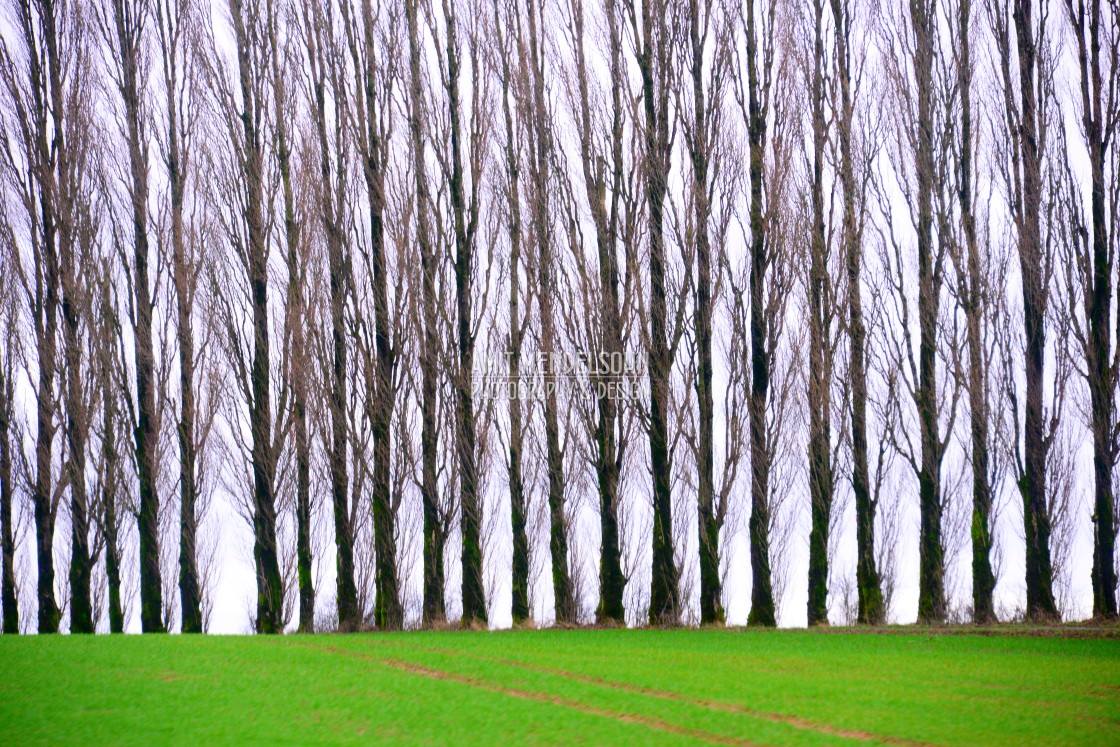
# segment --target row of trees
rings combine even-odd
[[[796,0],[459,0],[226,0],[9,0],[0,48],[3,198],[0,219],[0,466],[4,632],[16,632],[34,609],[39,632],[124,629],[138,595],[141,630],[199,632],[209,625],[226,504],[251,528],[256,632],[439,624],[449,617],[484,625],[509,587],[513,622],[724,622],[735,535],[745,523],[750,563],[750,624],[775,625],[797,547],[808,536],[808,624],[887,619],[910,506],[918,515],[919,621],[944,622],[970,576],[972,620],[993,621],[1003,545],[1025,545],[1025,617],[1055,619],[1084,491],[1091,491],[1093,615],[1116,617],[1120,351],[1117,234],[1120,229],[1120,9],[1115,0]],[[506,383],[588,383],[590,395],[546,385],[540,397],[491,397],[484,386],[498,367]],[[593,365],[561,375],[548,366],[564,353],[602,361],[640,359],[638,370]],[[970,546],[972,570],[953,586],[954,558]],[[641,396],[617,396],[620,378],[640,385]]]

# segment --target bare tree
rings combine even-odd
[[[587,16],[582,0],[573,0],[568,6],[567,35],[574,54],[574,82],[568,75],[565,80],[568,103],[574,119],[584,197],[594,225],[598,281],[585,305],[599,326],[588,334],[594,340],[590,347],[612,362],[596,379],[597,413],[588,434],[594,438],[594,461],[598,485],[601,543],[599,571],[600,599],[597,615],[599,623],[625,623],[624,593],[626,580],[622,570],[620,530],[620,472],[624,458],[620,392],[626,381],[625,372],[617,370],[619,362],[625,363],[622,339],[622,293],[618,249],[629,185],[624,149],[625,97],[621,18],[618,2],[607,0],[603,7],[607,31],[608,93],[595,84],[594,69],[589,70]],[[581,268],[584,256],[581,245],[572,249]],[[573,242],[583,234],[570,227],[569,240]],[[609,103],[600,108],[594,102],[609,96]]]
[[[75,97],[67,100],[69,126],[68,184],[64,189],[70,196],[69,240],[59,242],[59,260],[63,330],[63,360],[65,375],[63,382],[64,430],[68,449],[63,463],[70,500],[71,548],[69,575],[70,589],[70,629],[72,633],[95,633],[91,595],[92,568],[94,561],[90,544],[90,505],[86,475],[87,446],[89,441],[90,407],[87,377],[85,339],[90,318],[90,301],[88,287],[94,249],[89,180],[90,132],[89,109],[82,103],[92,98],[81,88],[88,84],[88,79],[77,83]],[[84,67],[89,61],[79,56],[77,66]]]
[[[718,298],[716,279],[721,263],[725,233],[712,206],[725,164],[723,156],[723,103],[729,76],[731,27],[718,5],[708,0],[692,0],[685,12],[688,38],[687,79],[690,84],[691,106],[681,105],[682,132],[691,169],[688,197],[692,210],[691,225],[695,262],[694,330],[696,345],[697,445],[701,623],[721,623],[724,618],[720,564],[719,538],[724,516],[724,505],[716,497],[713,359],[713,317]],[[711,56],[709,61],[705,56],[709,47]]]
[[[230,150],[230,171],[227,178],[231,201],[225,227],[238,268],[244,275],[243,289],[249,306],[251,343],[243,338],[237,313],[224,289],[218,291],[230,358],[237,375],[237,389],[248,407],[252,480],[250,510],[254,539],[253,552],[257,583],[255,627],[259,633],[281,633],[283,596],[276,531],[276,485],[277,445],[274,439],[271,373],[272,348],[269,308],[270,211],[267,177],[269,136],[267,107],[270,76],[266,40],[267,10],[256,1],[229,0],[229,12],[236,49],[236,79],[225,70],[222,59],[212,59],[211,73]]]
[[[1006,143],[998,153],[1001,176],[1006,185],[1019,262],[1022,305],[1026,400],[1020,405],[1020,391],[1009,373],[1005,389],[1013,412],[1024,412],[1021,430],[1017,422],[1014,446],[1018,487],[1023,500],[1026,553],[1027,618],[1044,621],[1058,616],[1052,586],[1050,539],[1051,530],[1047,499],[1047,455],[1058,420],[1056,409],[1048,413],[1044,400],[1046,365],[1046,318],[1054,250],[1044,238],[1042,226],[1050,204],[1043,199],[1048,132],[1052,109],[1052,57],[1047,32],[1047,13],[1038,9],[1033,0],[1013,0],[1010,16],[1002,3],[988,2],[987,12],[994,41],[1003,108],[1002,128]],[[1004,352],[1005,361],[1009,363],[1010,350]]]
[[[669,382],[672,360],[669,336],[666,273],[665,204],[672,147],[671,84],[674,71],[673,40],[669,27],[675,22],[664,0],[646,0],[637,9],[631,0],[624,0],[624,10],[628,17],[636,64],[640,73],[643,118],[637,129],[641,136],[639,150],[645,193],[649,264],[649,303],[647,311],[648,341],[648,374],[650,390],[649,425],[650,462],[653,479],[653,564],[649,619],[652,624],[677,624],[680,613],[678,578],[673,538],[668,402],[670,397]]]
[[[883,71],[889,102],[887,145],[893,177],[907,210],[899,221],[883,178],[876,184],[883,221],[881,255],[891,291],[884,357],[887,375],[906,395],[893,398],[889,405],[901,409],[888,419],[894,426],[885,434],[892,447],[906,459],[919,483],[919,619],[924,622],[942,622],[945,617],[942,466],[952,430],[958,387],[951,389],[947,403],[939,389],[939,344],[945,335],[941,316],[950,234],[941,199],[948,171],[947,144],[944,135],[948,101],[941,93],[941,78],[936,75],[941,58],[935,4],[924,1],[886,6],[879,25],[884,51]],[[912,338],[912,256],[917,265],[917,345]],[[918,423],[918,445],[914,445],[909,426],[910,403]],[[905,220],[915,231],[913,256],[908,245],[909,231],[899,227]]]
[[[396,12],[391,4],[375,6],[371,0],[361,0],[357,9],[343,3],[343,25],[354,71],[354,132],[357,152],[361,160],[369,218],[369,239],[364,251],[373,302],[374,327],[371,344],[367,341],[359,346],[367,389],[365,402],[373,439],[372,501],[377,559],[377,592],[375,618],[379,628],[399,629],[403,623],[397,575],[394,534],[395,521],[390,490],[392,420],[396,394],[394,383],[397,352],[393,349],[388,291],[389,284],[384,239],[385,188],[392,120],[392,93],[397,75],[395,57]]]
[[[752,577],[752,602],[748,623],[767,626],[776,625],[769,542],[771,485],[770,476],[773,457],[769,411],[771,404],[772,370],[775,362],[778,328],[782,322],[771,303],[781,300],[776,285],[767,277],[781,251],[773,231],[780,207],[773,202],[773,194],[767,184],[768,177],[766,159],[772,122],[769,114],[777,110],[771,97],[771,87],[774,79],[775,27],[779,21],[776,2],[772,0],[760,8],[750,0],[737,13],[743,35],[744,55],[736,60],[738,71],[734,92],[747,130],[748,151],[749,271],[748,284],[749,328],[751,364],[749,414],[751,465],[751,513],[749,528]]]
[[[453,225],[452,261],[455,278],[456,341],[457,357],[454,374],[456,437],[462,546],[463,626],[486,621],[485,596],[483,587],[480,530],[482,515],[478,486],[478,437],[473,396],[473,373],[476,335],[473,307],[475,288],[475,246],[481,200],[481,181],[487,125],[485,107],[488,93],[479,62],[480,33],[477,9],[469,5],[466,29],[460,28],[458,4],[443,0],[442,14],[445,27],[441,45],[437,44],[441,85],[445,93],[449,149],[439,153],[441,167],[448,186]],[[465,50],[459,34],[464,30],[470,84],[469,117],[465,124],[461,85]]]
[[[874,520],[876,508],[872,496],[868,462],[867,421],[867,334],[862,287],[865,218],[866,168],[859,150],[856,99],[863,68],[863,59],[854,47],[853,28],[855,8],[852,0],[830,0],[833,19],[833,64],[836,135],[834,149],[842,195],[840,238],[845,269],[849,354],[848,369],[851,416],[852,479],[857,529],[857,564],[858,622],[878,625],[884,618],[883,596],[875,562]]]
[[[438,271],[430,218],[431,208],[426,164],[427,112],[423,93],[424,89],[421,68],[421,46],[417,0],[410,0],[405,4],[409,41],[409,117],[410,149],[413,161],[415,189],[416,237],[420,255],[421,277],[422,340],[420,358],[421,382],[421,487],[424,529],[424,590],[423,621],[428,625],[444,620],[444,549],[446,535],[438,498],[438,373],[439,351],[437,311],[438,305],[436,282]]]
[[[509,424],[508,471],[513,542],[511,562],[511,615],[515,626],[530,619],[529,580],[529,544],[526,529],[526,496],[523,464],[525,444],[526,420],[523,409],[521,359],[529,316],[522,309],[521,275],[522,271],[521,157],[524,122],[521,89],[523,85],[523,68],[521,16],[514,4],[506,3],[504,8],[495,3],[494,29],[498,45],[497,52],[505,132],[506,192],[509,245],[508,273],[509,277],[508,344],[506,352],[508,364]]]
[[[139,512],[141,569],[141,621],[144,632],[160,632],[164,629],[159,615],[163,607],[158,528],[160,505],[157,484],[158,418],[156,411],[155,363],[152,322],[154,303],[151,287],[150,244],[147,208],[149,192],[148,104],[143,95],[149,73],[148,54],[145,38],[152,6],[148,0],[108,0],[97,12],[100,32],[111,58],[109,74],[119,100],[118,121],[127,151],[127,177],[123,180],[128,198],[125,209],[131,220],[132,246],[127,277],[133,296],[130,306],[133,326],[133,354],[135,362],[136,418],[135,437],[136,461],[139,477]]]
[[[73,121],[83,96],[89,98],[89,91],[81,91],[89,76],[89,59],[84,53],[89,22],[81,8],[71,3],[26,2],[12,8],[19,32],[11,42],[5,35],[0,69],[7,99],[15,115],[8,125],[13,135],[4,151],[6,174],[27,219],[31,256],[22,256],[16,266],[23,295],[27,298],[35,336],[37,374],[34,386],[37,408],[32,501],[34,508],[38,573],[38,629],[43,633],[57,632],[62,615],[56,600],[53,543],[57,509],[64,485],[53,484],[54,441],[60,405],[56,377],[64,260],[69,265],[75,250],[76,182],[69,145],[79,124]],[[73,68],[75,75],[67,76],[64,71]]]
[[[959,214],[959,228],[949,238],[949,251],[956,275],[955,294],[964,316],[967,351],[967,376],[965,383],[969,404],[972,483],[972,511],[971,528],[972,550],[973,616],[974,622],[985,623],[995,620],[993,594],[996,580],[992,562],[994,521],[993,500],[998,459],[992,459],[993,429],[989,380],[991,367],[990,337],[991,309],[991,261],[977,226],[977,192],[978,170],[976,164],[978,134],[974,130],[973,82],[975,73],[972,52],[972,0],[958,0],[952,50],[955,61],[955,78],[960,111],[956,142],[946,144],[952,157],[951,183],[955,183]]]
[[[345,62],[336,38],[338,31],[334,4],[302,3],[300,10],[302,19],[312,120],[318,153],[318,170],[315,191],[318,197],[318,215],[328,262],[330,350],[324,357],[325,383],[329,426],[325,433],[336,552],[336,592],[337,626],[343,630],[355,629],[359,622],[354,572],[354,528],[350,520],[349,483],[350,434],[347,420],[350,404],[348,390],[350,351],[347,314],[352,278],[352,258],[347,246],[346,214],[350,151],[349,124],[349,102]],[[301,600],[301,627],[304,606]]]
[[[1117,616],[1116,533],[1116,504],[1113,476],[1120,453],[1120,425],[1117,418],[1116,392],[1120,378],[1120,329],[1115,341],[1110,339],[1110,328],[1120,316],[1119,306],[1114,317],[1113,301],[1117,252],[1117,235],[1120,225],[1117,209],[1120,150],[1115,137],[1120,118],[1120,98],[1116,92],[1120,77],[1120,8],[1117,3],[1094,0],[1065,0],[1064,4],[1076,44],[1081,136],[1088,152],[1090,188],[1090,220],[1086,221],[1081,199],[1070,199],[1067,204],[1072,231],[1067,242],[1070,281],[1067,285],[1072,332],[1084,359],[1083,373],[1090,393],[1089,425],[1093,441],[1094,497],[1093,616],[1112,619]],[[1081,190],[1069,172],[1070,192],[1080,198]]]
[[[836,485],[833,455],[832,394],[836,342],[835,337],[839,311],[833,279],[829,271],[831,251],[830,195],[826,195],[827,149],[830,126],[827,21],[825,0],[812,0],[804,4],[802,69],[809,106],[811,153],[806,153],[808,170],[807,251],[809,256],[806,279],[809,340],[808,346],[807,399],[809,414],[808,446],[810,509],[809,565],[807,619],[809,626],[828,623],[828,598],[831,557],[830,547],[834,542],[832,527]]]

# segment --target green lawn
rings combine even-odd
[[[555,630],[256,637],[0,637],[0,745],[33,744],[399,744],[684,744],[1120,744],[1120,638],[1108,638],[716,630]]]

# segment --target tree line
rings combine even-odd
[[[1093,616],[1116,618],[1120,363],[1117,237],[1120,230],[1120,7],[1115,0],[228,0],[5,0],[0,49],[0,258],[0,502],[3,632],[121,632],[136,611],[143,632],[207,630],[230,516],[240,518],[251,537],[255,592],[248,616],[257,633],[488,623],[508,594],[513,623],[723,624],[741,529],[749,552],[750,625],[775,626],[797,557],[807,546],[807,623],[886,621],[903,554],[917,532],[918,621],[1056,620],[1069,607],[1071,557],[1081,522],[1091,529]],[[569,352],[591,360],[640,360],[625,373],[593,366],[563,374],[590,386],[591,396],[548,384],[533,397],[483,395],[485,381],[558,383],[547,362]],[[1019,610],[999,609],[999,582],[1026,589]],[[1025,547],[1022,577],[1010,578],[1004,557]],[[640,385],[640,396],[615,396],[621,375]]]

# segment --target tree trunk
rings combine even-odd
[[[10,336],[4,351],[0,355],[0,551],[2,558],[0,569],[0,602],[3,608],[3,621],[2,628],[4,634],[17,634],[19,629],[14,562],[15,547],[13,533],[13,502],[14,488],[12,470],[11,443],[14,384],[10,363],[12,359],[12,344]]]
[[[70,629],[72,633],[94,633],[91,593],[92,563],[90,558],[88,499],[86,480],[86,447],[88,433],[84,400],[84,375],[81,346],[78,336],[83,310],[77,287],[79,269],[74,250],[74,240],[61,241],[63,335],[66,372],[64,384],[65,412],[65,432],[68,448],[65,466],[69,484],[71,519],[71,559],[69,571],[70,591]]]
[[[109,602],[109,623],[110,633],[123,633],[124,621],[121,593],[121,568],[119,534],[118,499],[121,480],[121,471],[117,425],[119,414],[119,390],[116,384],[112,349],[115,343],[119,344],[119,338],[112,337],[112,330],[108,329],[102,340],[107,349],[102,352],[101,390],[103,414],[103,429],[101,434],[102,466],[102,518],[105,544],[106,571]],[[108,287],[103,290],[103,315],[110,314]]]
[[[823,24],[824,9],[823,0],[815,0],[813,8],[814,35],[813,64],[809,82],[813,151],[810,191],[811,226],[809,240],[810,259],[808,292],[809,328],[809,369],[808,373],[809,441],[808,447],[811,523],[809,550],[807,620],[810,627],[828,623],[828,548],[831,511],[835,485],[831,457],[831,388],[833,368],[831,349],[832,319],[831,295],[827,263],[828,248],[825,224],[826,207],[824,195],[825,152],[827,135],[826,102],[824,84],[826,69]]]
[[[275,480],[276,456],[272,441],[272,416],[270,379],[271,349],[269,329],[268,276],[269,243],[264,215],[264,147],[262,133],[264,113],[260,90],[264,74],[251,54],[251,45],[261,43],[257,35],[264,29],[249,30],[245,25],[259,22],[244,12],[240,0],[232,0],[231,17],[234,26],[242,104],[237,116],[242,126],[239,169],[244,189],[243,218],[247,237],[244,262],[249,289],[252,328],[254,337],[248,386],[253,487],[252,503],[253,511],[254,558],[257,584],[256,629],[258,633],[274,634],[282,632],[283,585],[280,573],[276,533]]]
[[[341,220],[347,153],[342,141],[345,123],[341,114],[336,115],[335,129],[336,141],[334,155],[336,160],[332,176],[331,149],[328,133],[328,85],[335,96],[344,96],[344,87],[338,79],[335,45],[329,34],[330,27],[318,3],[304,3],[303,10],[313,106],[312,111],[319,150],[319,210],[327,247],[329,302],[331,333],[331,357],[326,386],[330,427],[326,445],[330,482],[336,553],[336,606],[338,629],[344,631],[356,630],[360,625],[354,570],[354,537],[350,519],[348,470],[349,438],[347,419],[349,400],[347,389],[349,349],[346,327],[346,297],[352,282],[350,254],[346,250]],[[307,621],[301,620],[301,628]]]
[[[619,190],[624,178],[622,154],[623,114],[620,84],[611,84],[610,175],[606,174],[606,159],[593,150],[596,144],[589,89],[586,57],[582,42],[575,47],[578,100],[578,134],[584,187],[596,233],[600,291],[600,352],[613,361],[623,354],[619,305],[619,271],[616,246],[619,216]],[[600,591],[597,619],[599,623],[625,624],[624,594],[626,580],[622,573],[618,517],[618,486],[621,457],[618,440],[619,422],[618,404],[610,389],[622,383],[624,377],[612,369],[598,377],[595,469],[597,478],[601,532]],[[614,0],[607,0],[605,8],[610,50],[610,81],[620,83],[622,72],[622,49],[617,6]],[[573,20],[577,39],[585,39],[582,3],[573,3]],[[607,180],[614,185],[608,201]]]
[[[371,503],[374,527],[376,596],[374,614],[375,625],[383,629],[400,629],[404,623],[398,584],[395,539],[395,513],[391,492],[391,427],[396,393],[393,382],[396,356],[392,348],[388,298],[389,280],[384,252],[385,232],[383,223],[386,204],[385,185],[388,156],[388,104],[381,90],[392,90],[392,80],[379,74],[375,52],[377,45],[374,13],[369,0],[362,0],[360,47],[351,51],[358,76],[356,84],[361,88],[357,126],[362,130],[359,139],[369,216],[369,243],[367,260],[372,272],[370,292],[374,308],[374,332],[373,351],[365,347],[366,413],[371,426],[373,458]]]
[[[747,32],[749,184],[750,188],[750,280],[751,391],[748,410],[751,460],[751,514],[749,522],[750,552],[752,575],[752,601],[748,625],[776,626],[775,606],[773,597],[769,548],[771,455],[768,440],[768,403],[773,352],[769,347],[766,307],[767,272],[770,262],[763,189],[767,132],[765,91],[760,86],[758,65],[760,53],[755,24],[753,0],[748,0],[745,12]]]

